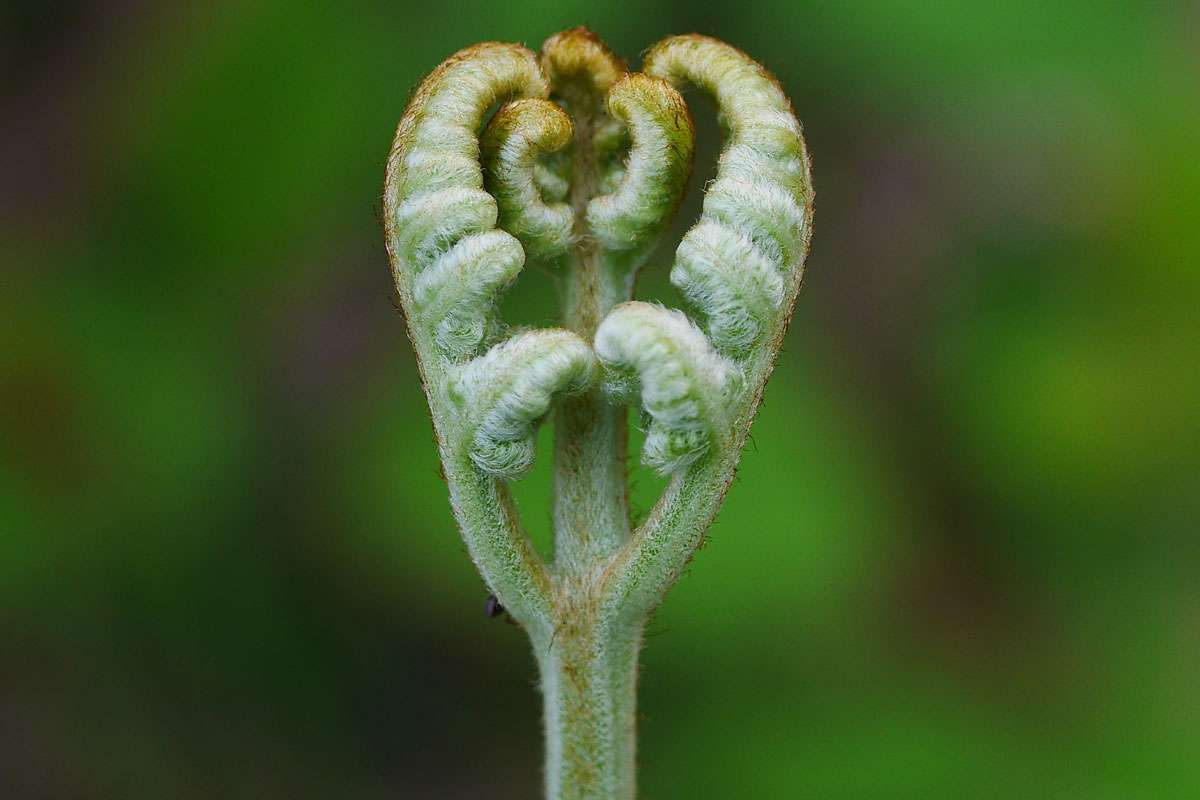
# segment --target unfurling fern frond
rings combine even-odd
[[[634,797],[636,660],[646,620],[696,550],[726,494],[799,290],[813,222],[808,153],[789,101],[773,77],[742,52],[710,37],[671,37],[648,50],[642,72],[633,72],[587,29],[577,28],[550,37],[539,56],[518,45],[487,43],[454,54],[420,85],[399,125],[388,162],[384,194],[388,253],[427,394],[452,506],[469,551],[493,594],[488,606],[503,607],[525,628],[534,644],[545,702],[546,794],[552,800],[630,800]],[[636,278],[678,208],[693,165],[692,115],[680,91],[691,85],[713,98],[726,136],[715,179],[707,188],[700,217],[678,244],[670,277],[699,322],[678,311],[632,299]],[[554,416],[554,557],[549,563],[534,551],[507,488],[533,468],[538,425]],[[522,272],[528,255],[561,287],[563,328],[512,332],[499,317],[498,300]],[[647,423],[641,462],[671,479],[656,506],[637,528],[631,524],[626,487],[626,404],[638,407]]]

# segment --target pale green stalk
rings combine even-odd
[[[635,722],[637,663],[645,621],[691,558],[723,500],[791,315],[811,234],[812,196],[807,153],[789,102],[770,75],[741,52],[706,36],[673,37],[650,49],[642,73],[632,73],[588,30],[574,29],[548,39],[540,58],[519,45],[482,44],[457,53],[421,84],[399,126],[388,164],[384,198],[388,251],[429,402],[452,506],[470,554],[492,592],[531,637],[545,703],[546,795],[551,800],[628,800],[635,795]],[[678,311],[631,300],[638,271],[677,208],[691,168],[693,133],[688,108],[673,85],[693,84],[715,99],[727,135],[716,178],[707,189],[701,218],[679,244],[670,279],[705,322],[701,327]],[[535,428],[555,408],[555,553],[548,565],[535,551],[520,525],[507,488],[533,465]],[[520,273],[527,253],[561,276],[564,328],[509,333],[495,313],[497,297]],[[625,476],[627,403],[637,404],[650,420],[641,460],[671,479],[645,523],[631,530]],[[485,112],[502,103],[481,134]]]

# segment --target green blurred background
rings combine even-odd
[[[539,44],[549,33],[586,22],[629,60],[667,33],[709,32],[744,48],[778,74],[802,118],[815,160],[818,221],[806,286],[741,472],[708,544],[653,623],[643,659],[639,777],[644,798],[1200,798],[1200,157],[1200,10],[1194,2],[770,2],[705,10],[705,3],[301,3],[254,0],[205,4],[8,2],[0,13],[0,282],[0,796],[7,798],[531,798],[540,795],[540,709],[528,647],[519,629],[483,617],[484,592],[454,529],[402,320],[394,308],[376,207],[386,151],[411,86],[452,51],[486,38]],[[693,196],[645,282],[645,295],[674,302],[664,269],[717,153],[711,108],[691,95],[700,130]],[[550,282],[530,271],[505,303],[511,319],[544,324],[553,318]],[[528,524],[544,544],[548,523],[548,458],[517,491]],[[647,507],[661,484],[637,470],[637,504]]]

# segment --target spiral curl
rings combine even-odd
[[[669,83],[641,74],[626,74],[612,85],[607,94],[606,106],[611,116],[629,128],[632,144],[619,181],[613,192],[592,199],[587,208],[587,221],[592,232],[604,247],[618,251],[632,250],[651,243],[670,219],[679,203],[691,170],[694,138],[691,118],[684,100]]]
[[[461,51],[432,73],[417,91],[398,128],[388,167],[385,195],[389,255],[418,349],[436,391],[452,400],[457,416],[445,425],[451,448],[460,448],[483,473],[505,479],[517,478],[533,464],[533,431],[556,395],[585,389],[593,380],[596,362],[588,345],[574,333],[557,329],[519,334],[478,355],[482,343],[500,338],[501,324],[495,311],[498,295],[517,277],[526,262],[522,242],[541,253],[566,248],[572,224],[571,210],[562,204],[545,205],[534,182],[533,168],[537,151],[561,148],[570,137],[571,123],[561,109],[544,99],[550,90],[535,54],[517,45],[487,43]],[[511,98],[492,120],[482,146],[487,152],[489,185],[486,191],[477,132],[488,107]]]
[[[551,258],[565,253],[570,243],[575,218],[570,206],[560,201],[547,204],[535,176],[538,154],[559,151],[572,139],[573,127],[569,116],[556,105],[546,100],[529,98],[511,102],[499,109],[481,139],[487,189],[497,199],[500,226],[517,237],[531,257]]]
[[[665,474],[676,473],[734,439],[730,430],[732,409],[765,381],[799,284],[809,236],[811,209],[808,159],[798,122],[777,83],[761,66],[731,46],[703,36],[670,37],[647,52],[644,66],[646,74],[680,86],[691,83],[714,97],[727,136],[715,179],[708,187],[700,219],[682,238],[670,277],[683,296],[706,320],[704,333],[680,312],[633,302],[615,308],[601,325],[596,338],[597,355],[608,370],[607,384],[613,397],[640,385],[640,403],[652,420],[643,452],[643,462]],[[600,199],[589,208],[589,220],[604,221]]]
[[[708,187],[700,221],[685,235],[677,251],[670,279],[689,303],[707,316],[707,331],[717,348],[731,356],[744,356],[774,330],[787,314],[799,282],[810,230],[811,200],[808,158],[800,128],[786,96],[766,70],[743,53],[717,40],[696,35],[669,38],[648,51],[644,71],[678,85],[693,84],[713,97],[728,133],[715,181]]]
[[[517,45],[487,43],[465,49],[451,57],[421,84],[399,125],[389,161],[385,189],[385,207],[391,210],[386,223],[394,274],[403,299],[412,298],[407,308],[413,326],[431,330],[437,357],[456,363],[474,354],[494,322],[495,297],[517,276],[526,259],[517,238],[496,229],[499,212],[496,201],[484,188],[476,132],[488,107],[510,96],[544,97],[549,89],[533,53]]]
[[[612,372],[618,394],[640,387],[639,400],[651,419],[642,454],[643,463],[666,475],[681,470],[707,453],[714,439],[722,439],[730,396],[740,383],[739,366],[715,351],[706,336],[682,312],[634,300],[615,307],[600,326],[595,337],[596,355]]]
[[[466,364],[448,384],[447,395],[451,403],[466,416],[465,429],[471,460],[484,472],[501,478],[515,479],[527,472],[534,462],[536,427],[546,414],[555,395],[579,393],[592,385],[596,371],[596,362],[591,348],[573,333],[560,330],[544,330],[521,333],[494,347],[485,355]]]

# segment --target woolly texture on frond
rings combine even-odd
[[[430,320],[434,328],[435,342],[441,353],[454,361],[468,356],[485,337],[487,323],[494,314],[495,296],[516,278],[524,263],[524,254],[518,242],[502,230],[490,230],[462,238],[430,267],[417,276],[413,290],[413,298],[422,318]]]
[[[626,72],[627,64],[612,52],[594,33],[582,26],[552,35],[542,46],[541,64],[551,86],[551,97],[566,108],[574,118],[585,117],[591,119],[593,127],[575,146],[590,148],[597,170],[597,189],[608,193],[618,185],[624,170],[624,156],[629,144],[629,136],[621,122],[602,113],[605,99],[610,90]],[[567,185],[574,176],[570,175],[570,159],[564,155],[543,160],[544,171],[558,177]]]
[[[614,250],[631,250],[651,243],[676,210],[691,170],[694,138],[691,117],[681,96],[667,82],[640,74],[627,74],[614,84],[608,92],[606,105],[610,115],[628,127],[632,142],[619,184],[614,192],[594,198],[587,207],[587,221],[592,232],[605,247]]]
[[[619,78],[626,72],[626,63],[612,52],[594,33],[584,27],[576,27],[551,36],[543,44],[541,62],[547,78],[556,90],[571,82],[585,85],[590,92],[602,98]]]
[[[562,252],[569,244],[574,215],[564,203],[546,204],[534,180],[537,154],[562,148],[569,140],[573,129],[567,114],[546,99],[550,88],[535,54],[517,45],[489,43],[465,49],[445,62],[421,84],[401,121],[390,157],[385,192],[389,251],[401,296],[429,379],[431,395],[451,399],[456,410],[439,429],[449,448],[469,453],[471,463],[488,475],[509,479],[521,476],[534,462],[533,431],[557,394],[582,390],[592,383],[596,362],[589,346],[574,334],[559,330],[522,333],[475,358],[483,343],[501,335],[495,304],[500,293],[517,277],[526,261],[522,241],[540,256]],[[487,191],[477,135],[485,112],[497,102],[505,102],[489,124],[482,147],[487,159]]]
[[[399,125],[388,167],[385,196],[389,253],[402,298],[411,297],[410,324],[430,332],[439,357],[454,363],[474,354],[494,324],[494,310],[496,295],[516,277],[524,263],[524,250],[510,234],[496,229],[499,212],[496,200],[485,191],[476,136],[484,113],[493,104],[511,96],[545,97],[549,89],[534,54],[521,46],[489,43],[462,50],[433,72],[420,86]]]
[[[619,385],[625,390],[632,378],[639,385],[641,404],[652,419],[643,450],[642,462],[664,474],[677,472],[703,456],[717,439],[724,440],[730,394],[738,388],[739,371],[736,365],[714,351],[706,337],[682,312],[647,303],[634,301],[616,306],[600,325],[595,338],[596,354],[604,365],[614,371]]]
[[[477,132],[487,109],[497,102],[512,97],[546,97],[550,88],[541,72],[535,54],[517,44],[485,43],[461,50],[437,68],[419,87],[399,124],[388,167],[388,186],[390,205],[398,205],[413,196],[449,187],[482,188],[483,182],[478,156]]]
[[[678,85],[694,84],[714,98],[728,135],[716,178],[706,192],[701,219],[682,239],[670,278],[689,302],[708,317],[707,329],[716,347],[730,355],[743,356],[784,318],[798,284],[807,240],[811,196],[808,159],[800,129],[789,102],[772,76],[744,53],[724,43],[702,36],[673,37],[653,47],[645,58],[645,71]]]
[[[595,378],[596,364],[591,348],[575,334],[564,330],[541,330],[521,333],[494,347],[487,353],[463,366],[448,384],[448,399],[465,414],[470,459],[484,472],[507,479],[518,478],[533,465],[535,451],[535,429],[547,412],[555,395],[577,393],[589,387]]]
[[[534,177],[539,153],[558,151],[569,142],[572,134],[572,122],[564,111],[549,101],[538,99],[522,99],[506,104],[494,116],[481,140],[486,187],[498,203],[500,225],[519,239],[532,257],[548,258],[564,254],[569,244],[574,222],[572,209],[564,202],[546,203]]]

